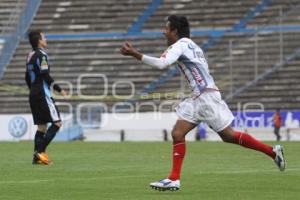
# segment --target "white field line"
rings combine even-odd
[[[0,180],[0,184],[36,184],[45,182],[46,183],[50,182],[65,181],[69,182],[76,181],[89,181],[107,179],[115,179],[132,178],[151,177],[158,175],[157,174],[153,175],[145,175],[125,176],[107,176],[105,177],[101,176],[97,177],[77,178],[62,178],[44,179],[24,180],[1,181]],[[280,172],[278,169],[264,170],[255,169],[257,170],[230,170],[219,171],[221,170],[213,171],[205,171],[197,173],[197,175],[206,174],[240,174],[245,173],[274,172],[282,173],[296,171],[300,171],[300,168],[289,168],[284,171],[286,172]]]
[[[0,184],[28,184],[32,183],[33,184],[45,182],[49,182],[66,181],[88,181],[95,180],[108,179],[112,179],[129,178],[136,178],[145,177],[149,176],[150,178],[150,175],[137,175],[133,176],[109,176],[105,177],[101,176],[97,177],[77,178],[62,178],[44,179],[24,180],[3,181],[0,181]],[[153,176],[152,174],[151,176]]]

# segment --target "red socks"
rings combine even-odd
[[[185,140],[184,142],[174,143],[173,144],[173,165],[171,173],[168,178],[173,181],[176,180],[180,179],[180,176],[182,164],[185,154],[186,147]]]
[[[244,147],[259,151],[264,153],[269,156],[273,159],[275,158],[275,154],[273,150],[272,146],[263,143],[257,140],[248,134],[247,133],[239,132],[235,132],[234,137],[232,141],[232,143],[238,144]],[[185,141],[181,142],[173,143],[173,165],[172,170],[168,178],[174,181],[180,179],[181,169],[183,161],[185,155],[186,147]]]
[[[241,146],[255,150],[260,151],[266,154],[272,158],[273,159],[275,158],[275,154],[273,151],[273,150],[272,146],[265,144],[257,140],[248,134],[241,132],[235,132],[234,138],[234,142],[233,143],[241,145]]]

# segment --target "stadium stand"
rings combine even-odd
[[[149,21],[144,24],[143,30],[161,30],[162,24],[162,19],[164,19],[168,16],[175,13],[181,15],[185,15],[190,20],[191,24],[191,28],[205,28],[209,29],[216,28],[229,28],[233,25],[237,23],[250,9],[256,6],[256,4],[260,2],[259,0],[251,1],[253,0],[239,1],[231,0],[226,2],[221,0],[213,1],[206,0],[204,1],[195,0],[197,1],[188,0],[184,1],[172,0],[165,0]]]
[[[5,15],[11,15],[6,19],[7,21],[1,25],[5,26],[1,28],[0,37],[4,41],[2,47],[0,57],[0,79],[2,78],[3,74],[13,55],[18,45],[20,40],[24,35],[28,29],[38,8],[40,4],[41,0],[32,1],[22,0],[16,1],[13,0],[9,1],[5,1],[3,2],[5,10],[10,9],[10,14],[7,10]],[[7,8],[7,5],[10,5],[10,8]]]
[[[262,73],[271,67],[275,64],[280,61],[281,54],[280,49],[280,45],[278,41],[280,40],[280,35],[277,33],[260,33],[256,35],[251,37],[231,35],[225,36],[221,42],[213,47],[208,54],[211,64],[216,67],[212,69],[214,73],[218,69],[222,69],[219,73],[220,76],[217,78],[218,74],[215,75],[216,79],[222,80],[222,75],[224,78],[224,73],[230,75],[232,72],[233,76],[232,78],[237,86],[243,84],[247,81],[252,80],[257,75]],[[295,44],[295,38],[300,33],[296,31],[297,32],[285,32],[283,36],[284,45],[283,49],[282,56],[287,56],[293,53],[298,46],[297,41]],[[213,53],[218,52],[217,49],[228,48],[231,40],[232,41],[231,54],[230,56],[230,52],[225,52],[219,55],[216,55]],[[230,64],[233,70],[230,72]]]
[[[300,1],[298,0],[288,0],[284,1],[280,0],[273,0],[271,5],[266,8],[264,12],[263,12],[259,15],[255,16],[253,20],[248,24],[248,27],[252,27],[263,26],[266,24],[279,25],[280,23],[284,25],[299,25],[299,20],[297,19],[299,15],[299,6]],[[280,18],[277,17],[281,15],[283,16],[280,21]],[[287,15],[288,12],[288,18],[283,15]],[[275,21],[274,18],[278,18]]]
[[[117,102],[124,102],[124,99],[111,99],[112,88],[119,81],[125,82],[129,80],[135,84],[135,95],[139,95],[166,70],[156,70],[146,66],[135,60],[119,55],[119,49],[125,40],[129,40],[139,49],[148,54],[159,56],[164,49],[165,42],[163,37],[134,37],[86,38],[76,38],[54,39],[48,40],[48,52],[50,59],[52,74],[55,80],[73,83],[73,98],[66,100],[75,106],[80,102],[104,102],[110,107]],[[228,32],[206,52],[210,65],[210,70],[222,92],[224,96],[230,95],[235,90],[271,68],[287,56],[294,53],[299,45],[299,32],[295,30],[285,31],[281,34],[276,31],[260,31],[255,35],[255,30],[243,29],[247,32]],[[72,33],[126,33],[139,15],[149,4],[151,0],[135,1],[127,1],[121,6],[113,1],[80,0],[72,1],[44,0],[32,24],[31,29],[41,29],[45,32],[63,36]],[[165,16],[176,13],[187,15],[191,21],[193,30],[204,29],[221,29],[233,27],[247,12],[255,7],[260,1],[218,1],[214,2],[206,1],[181,1],[169,0],[163,2],[150,18],[143,26],[143,31],[161,31],[162,23]],[[294,60],[288,64],[283,66],[252,87],[229,101],[231,108],[235,109],[238,101],[244,102],[248,100],[262,102],[267,104],[266,108],[273,109],[281,105],[291,109],[299,107],[296,101],[285,101],[290,82],[292,80],[299,86],[299,79],[295,76],[300,73],[297,67],[299,60]],[[24,39],[15,53],[11,62],[8,66],[0,85],[0,100],[1,104],[0,113],[28,113],[27,91],[24,80],[25,57],[31,48]],[[189,89],[180,76],[173,76],[170,80],[158,86],[154,92],[161,93],[169,92],[174,93],[188,93]],[[83,74],[105,74],[108,80],[108,98],[103,99],[91,98],[79,99],[77,92],[80,88],[84,95],[101,95],[104,91],[102,78],[96,77],[82,80],[83,84],[79,87],[77,83],[78,77]],[[270,25],[278,24],[272,21],[277,12],[270,12],[282,4],[282,1],[274,1],[263,11],[255,16],[253,20],[248,23],[248,28],[266,25],[261,20],[262,16],[267,17]],[[117,95],[130,95],[132,91],[130,84],[118,84]],[[210,38],[213,31],[206,34],[192,36],[198,44],[205,44]],[[295,20],[291,21],[299,12],[291,12],[288,16],[283,19],[285,25],[295,25]],[[293,0],[282,9],[283,15],[296,7],[300,1]],[[158,103],[162,100],[175,98],[163,96],[160,101],[150,95],[149,99],[137,100],[141,102],[151,101],[155,99]],[[279,78],[277,91],[274,78]],[[288,80],[289,76],[296,78]],[[195,14],[200,10],[202,14]]]
[[[44,0],[32,25],[32,29],[39,29],[43,30],[47,33],[63,33],[86,32],[121,32],[125,33],[132,23],[151,1],[152,0],[140,0],[136,1],[126,0],[121,1],[115,0],[106,1],[100,0],[74,0],[65,1],[53,0]]]
[[[260,81],[254,86],[250,88],[245,92],[241,94],[236,96],[231,100],[230,104],[233,109],[237,109],[238,103],[243,104],[247,102],[259,102],[263,104],[266,110],[271,110],[275,108],[280,108],[290,110],[294,109],[299,108],[300,93],[299,83],[300,76],[299,69],[300,59],[298,59],[276,71],[266,78]]]
[[[141,66],[140,63],[131,59],[126,59],[129,65],[122,65],[123,59],[119,53],[119,49],[123,42],[123,39],[112,39],[108,40],[86,40],[84,41],[76,40],[64,41],[63,45],[60,41],[49,41],[49,52],[52,66],[52,73],[55,80],[61,80],[70,81],[75,86],[73,90],[77,91],[76,84],[78,76],[85,74],[95,74],[100,73],[105,74],[109,82],[109,96],[112,92],[112,85],[117,81],[125,81],[132,78],[136,89],[141,89],[143,85],[144,85],[158,76],[160,72],[145,66]],[[30,50],[30,46],[25,42],[23,42],[18,49],[9,67],[8,67],[2,82],[5,85],[17,85],[22,86],[25,90],[24,79],[24,59]],[[84,83],[86,88],[83,90],[85,95],[102,94],[103,90],[103,81],[97,85],[92,82],[88,87],[86,82]],[[147,44],[156,44],[157,47],[162,40],[163,39],[159,39],[154,42],[153,39],[146,41],[140,40],[134,42],[140,46]],[[21,108],[13,107],[17,110],[28,112],[28,106],[26,105],[17,104],[16,106]],[[1,99],[5,105],[5,102],[11,104],[11,99],[5,99],[3,95]],[[22,101],[26,104],[26,94],[23,98],[18,98],[18,101]],[[117,93],[122,96],[122,90],[118,89]],[[146,73],[148,76],[141,76]],[[97,87],[100,91],[97,93]],[[9,108],[14,106],[8,106]],[[25,110],[22,110],[23,106]]]
[[[26,2],[25,0],[3,0],[1,1],[0,12],[0,35],[7,35],[5,34],[15,30],[16,25],[17,25],[20,14]]]

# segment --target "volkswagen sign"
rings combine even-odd
[[[16,138],[20,138],[26,134],[28,128],[26,120],[22,117],[18,116],[11,119],[8,126],[8,130],[11,135]]]

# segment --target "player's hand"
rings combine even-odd
[[[66,95],[68,94],[64,91],[66,90],[61,90],[60,94],[64,97],[68,96]]]
[[[141,60],[142,56],[142,54],[135,49],[129,42],[125,42],[125,44],[121,47],[120,51],[122,55],[128,56],[132,56],[139,60]]]
[[[136,51],[130,43],[126,42],[121,48],[120,51],[122,55],[132,55],[134,51]]]

